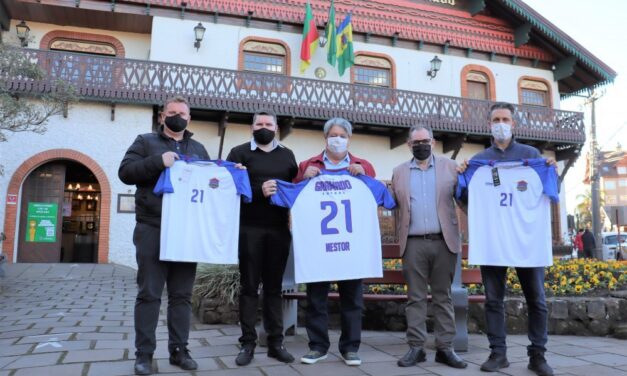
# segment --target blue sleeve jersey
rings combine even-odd
[[[547,165],[545,159],[534,159],[511,161],[501,161],[471,160],[466,171],[458,176],[457,198],[461,197],[467,189],[468,197],[469,255],[469,264],[483,265],[525,267],[552,266],[551,216],[550,201],[559,201],[557,172],[554,167]]]
[[[238,264],[239,219],[240,198],[249,203],[253,197],[247,171],[235,168],[235,163],[223,161],[177,160],[173,166],[163,171],[154,189],[154,194],[163,194],[162,207],[160,259],[164,261],[195,262],[218,264]]]
[[[365,175],[352,176],[345,170],[323,172],[316,177],[294,184],[278,180],[278,192],[270,197],[272,204],[291,208],[292,227],[295,267],[295,281],[301,283],[357,279],[382,276],[382,264],[380,232],[377,207],[381,205],[389,209],[395,208],[395,202],[384,184]]]

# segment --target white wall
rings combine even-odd
[[[152,117],[152,108],[126,105],[116,105],[115,122],[110,120],[111,108],[107,105],[79,103],[70,109],[68,118],[56,117],[50,120],[46,134],[20,133],[8,134],[9,138],[0,149],[0,158],[5,169],[4,176],[0,176],[0,197],[6,198],[8,184],[16,169],[33,155],[46,150],[61,148],[74,150],[87,155],[96,161],[106,174],[110,185],[112,194],[110,216],[109,261],[135,267],[135,251],[132,242],[132,233],[135,222],[134,214],[117,214],[117,193],[134,193],[136,187],[124,185],[118,178],[117,171],[122,157],[137,135],[151,131]],[[5,210],[5,201],[2,199],[0,207],[0,229],[4,228]],[[20,228],[17,221],[16,228]],[[15,239],[20,238],[17,233]],[[16,243],[13,249],[17,249]]]
[[[123,45],[125,49],[125,58],[145,60],[149,58],[149,53],[151,36],[147,34],[134,33],[97,29],[67,26],[33,22],[29,21],[27,24],[31,30],[29,34],[30,38],[28,48],[39,49],[41,40],[48,32],[56,30],[80,32],[110,36],[118,39]],[[11,20],[10,32],[4,32],[3,37],[7,43],[17,44],[18,42],[15,31],[15,26],[21,20]]]

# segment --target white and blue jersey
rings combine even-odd
[[[238,253],[240,196],[244,198],[244,202],[251,202],[252,194],[247,171],[236,168],[234,163],[223,161],[204,161],[200,160],[190,161],[177,160],[172,167],[166,168],[162,173],[154,189],[154,193],[159,195],[163,194],[160,248],[160,259],[164,261],[195,262],[218,264],[238,264]]]
[[[292,229],[296,282],[301,283],[358,279],[382,276],[381,242],[377,208],[380,204],[389,209],[395,208],[395,202],[383,183],[364,175],[352,176],[345,170],[323,172],[316,177],[294,184],[277,180],[277,193],[271,196],[271,202],[276,205],[291,208]]]
[[[501,161],[471,160],[465,172],[458,177],[457,198],[461,197],[463,190],[468,190],[469,264],[480,265],[525,267],[540,267],[552,265],[552,250],[550,201],[559,202],[558,189],[558,178],[555,168],[546,164],[546,160],[540,158],[514,161]]]

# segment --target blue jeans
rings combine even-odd
[[[539,353],[544,354],[547,341],[547,327],[548,313],[545,296],[544,285],[545,267],[526,268],[518,267],[516,271],[527,303],[528,315],[528,335],[531,345],[527,346],[528,355]],[[506,331],[504,310],[505,280],[508,268],[499,266],[481,266],[481,273],[486,295],[485,314],[488,338],[492,352],[506,355]]]

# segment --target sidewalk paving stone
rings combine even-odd
[[[135,298],[135,272],[129,268],[115,265],[8,264],[6,277],[0,281],[0,376],[40,375],[79,376],[103,376],[132,375],[135,356],[133,318]],[[257,346],[254,361],[247,367],[237,367],[234,362],[239,349],[240,328],[235,325],[209,325],[193,320],[189,338],[189,347],[192,356],[199,364],[199,370],[187,372],[169,364],[168,337],[166,322],[167,299],[164,295],[156,333],[157,347],[154,356],[154,364],[159,373],[168,375],[249,376],[345,376],[361,375],[382,376],[430,375],[453,376],[487,376],[478,369],[489,355],[489,345],[485,335],[469,335],[469,352],[458,354],[470,364],[466,370],[456,370],[434,362],[435,348],[433,336],[429,335],[426,345],[427,361],[414,367],[402,368],[396,365],[397,360],[409,349],[403,332],[363,331],[360,353],[363,363],[358,367],[348,367],[341,360],[337,349],[340,332],[334,329],[329,334],[331,344],[328,358],[314,365],[300,364],[300,359],[308,350],[306,329],[297,327],[297,335],[285,337],[285,346],[296,359],[294,364],[284,364],[266,356],[267,348]],[[557,375],[574,376],[627,376],[627,341],[600,337],[549,336],[547,359]],[[528,360],[525,348],[529,342],[526,335],[511,335],[507,337],[510,366],[493,376],[534,376],[527,368]]]

